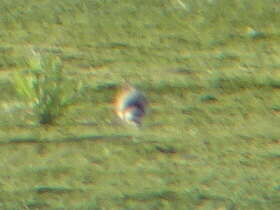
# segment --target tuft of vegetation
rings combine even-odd
[[[211,95],[207,95],[209,94],[200,96],[200,101],[203,102],[212,102],[217,101],[217,98],[215,96]]]
[[[29,68],[28,70],[20,72],[16,72],[12,78],[12,83],[14,84],[15,90],[18,96],[23,100],[25,104],[31,107],[38,120],[40,124],[45,125],[50,125],[54,123],[58,118],[62,116],[67,108],[74,103],[77,97],[82,86],[80,81],[74,80],[67,77],[63,71],[63,67],[62,63],[58,57],[54,57],[49,55],[43,55],[33,52],[33,56],[28,60]]]

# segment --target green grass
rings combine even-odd
[[[30,56],[29,61],[29,69],[25,72],[15,73],[11,80],[18,97],[25,103],[25,107],[30,107],[31,111],[37,117],[37,121],[42,125],[54,125],[57,119],[63,115],[68,107],[74,104],[80,92],[80,87],[83,86],[81,81],[77,79],[69,79],[63,71],[63,65],[58,57],[47,56],[37,52],[37,54],[33,49],[33,56]]]
[[[66,1],[2,0],[0,11],[0,120],[0,209],[193,209],[235,210],[240,209],[280,209],[280,129],[280,47],[280,31],[279,0],[183,1],[184,7],[176,0],[124,0]],[[37,51],[59,57],[63,63],[65,76],[76,79],[85,78],[77,103],[73,104],[54,126],[41,126],[30,110],[24,108],[10,80],[15,72],[28,69],[28,50],[31,46]],[[116,91],[125,79],[130,81],[146,94],[150,102],[149,114],[144,120],[142,128],[138,130],[119,121],[113,111],[112,102]]]

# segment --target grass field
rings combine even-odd
[[[279,0],[136,0],[60,0],[1,0],[0,15],[0,209],[138,209],[150,209],[167,210],[171,209],[260,210],[280,210],[280,5]],[[76,82],[83,81],[83,87],[77,100],[52,127],[40,125],[30,109],[17,96],[11,79],[14,73],[28,68],[29,48],[59,57],[64,65],[65,77],[74,78]],[[150,103],[149,115],[144,119],[142,128],[136,129],[119,121],[113,112],[112,101],[117,90],[126,79],[146,93]]]

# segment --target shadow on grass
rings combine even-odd
[[[157,191],[145,192],[141,192],[134,194],[128,194],[124,195],[122,199],[125,200],[130,200],[145,201],[157,199],[170,200],[177,200],[178,198],[177,193],[172,191],[166,190],[162,190],[164,191]]]
[[[82,141],[107,141],[132,140],[134,137],[130,135],[110,135],[106,136],[96,135],[89,135],[85,136],[71,137],[66,137],[58,139],[58,138],[51,139],[47,139],[35,137],[20,137],[12,138],[0,142],[0,145],[11,144],[27,144],[46,143],[58,143],[75,142],[79,143]]]
[[[231,91],[238,91],[241,89],[263,88],[270,88],[279,89],[280,87],[280,80],[276,78],[269,76],[261,78],[256,77],[252,76],[245,76],[240,75],[228,76],[221,75],[211,78],[209,81],[209,86],[210,88],[221,89]]]
[[[181,209],[180,207],[184,206],[184,209],[197,209],[198,205],[204,209],[215,206],[219,206],[228,207],[228,209],[232,209],[234,206],[233,202],[229,199],[225,198],[225,197],[209,193],[197,191],[187,192],[182,192],[167,190],[149,191],[140,192],[132,194],[125,194],[121,199],[126,202],[127,201],[142,202],[146,202],[159,201],[157,202],[165,201],[169,202],[173,209]]]
[[[80,192],[82,190],[78,189],[66,188],[67,187],[58,186],[54,187],[50,186],[39,186],[35,187],[31,190],[39,194],[50,193],[60,194],[76,192]]]
[[[230,75],[218,74],[204,79],[200,79],[194,80],[190,78],[185,80],[184,82],[171,83],[168,81],[162,81],[157,84],[146,83],[139,85],[143,91],[150,92],[154,92],[158,94],[180,94],[186,91],[200,91],[212,89],[221,90],[230,92],[234,92],[239,91],[243,89],[257,89],[261,88],[280,89],[280,79],[276,77],[273,77],[269,75],[265,76],[251,75]],[[102,92],[108,88],[107,86],[101,87],[97,90]],[[201,100],[211,100],[215,101],[214,97],[207,97]],[[119,86],[111,86],[111,90],[117,87]]]

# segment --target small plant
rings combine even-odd
[[[200,101],[203,102],[212,102],[217,101],[217,98],[215,96],[211,95],[207,95],[209,94],[200,96]]]
[[[247,34],[247,37],[254,39],[266,38],[265,37],[265,33],[258,31],[250,27],[247,27],[246,32],[247,30],[246,36]]]
[[[65,109],[75,102],[75,100],[81,87],[81,82],[77,82],[72,79],[68,78],[63,72],[63,67],[61,62],[59,58],[48,55],[41,55],[37,53],[33,53],[33,55],[28,61],[28,63],[30,68],[26,71],[16,73],[13,78],[13,82],[17,95],[23,100],[25,104],[31,107],[38,120],[40,124],[53,124],[59,117],[63,115]]]

